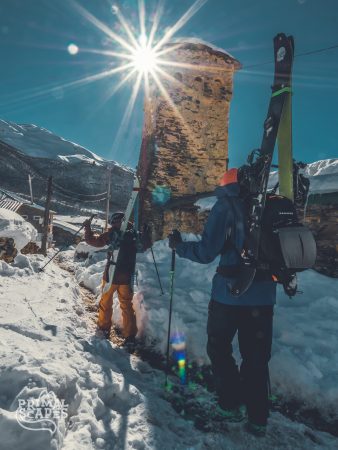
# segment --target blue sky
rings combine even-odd
[[[108,100],[108,93],[122,78],[118,75],[81,86],[61,88],[64,85],[106,69],[117,62],[109,56],[82,52],[84,48],[107,49],[111,45],[104,34],[79,15],[70,0],[0,0],[0,118],[22,123],[34,123],[82,145],[102,156],[135,167],[138,159],[142,129],[143,93],[138,96],[129,126],[122,134],[118,147],[114,144],[134,82],[130,81],[116,94]],[[272,60],[272,39],[279,31],[294,35],[297,54],[332,46],[338,45],[338,0],[209,0],[179,32],[176,36],[194,36],[210,42],[229,51],[243,64],[243,69],[235,75],[230,117],[229,152],[231,167],[243,164],[249,151],[260,146],[262,134],[262,125],[266,115],[273,75],[273,63],[249,69],[251,65]],[[294,64],[293,130],[295,158],[309,162],[338,156],[338,48],[320,53],[296,57]],[[80,4],[116,32],[120,33],[116,15],[111,13],[111,0],[77,0]],[[193,4],[193,0],[167,0],[159,34],[176,21]],[[126,17],[136,26],[138,22],[137,0],[123,0],[116,2]],[[156,5],[155,1],[146,1],[147,16],[150,21]],[[66,49],[70,43],[75,43],[80,49],[79,54],[71,56]]]

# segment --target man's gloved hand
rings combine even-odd
[[[82,224],[84,228],[90,228],[91,224],[91,219],[87,219],[82,223],[84,224]]]
[[[183,242],[182,240],[181,233],[177,230],[176,229],[172,231],[172,233],[168,236],[169,240],[169,246],[171,249],[175,249],[177,245]]]

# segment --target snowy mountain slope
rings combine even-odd
[[[162,398],[164,373],[151,368],[148,364],[105,341],[101,341],[93,336],[93,327],[90,323],[76,283],[70,274],[51,263],[43,274],[36,271],[44,262],[42,255],[24,257],[20,268],[10,266],[3,262],[0,266],[0,301],[2,306],[0,313],[1,364],[0,369],[0,448],[23,450],[99,450],[130,450],[134,449],[155,450],[201,450],[212,449],[264,450],[289,448],[313,450],[337,448],[337,438],[291,421],[278,413],[272,413],[267,437],[259,440],[247,434],[241,424],[230,425],[228,434],[203,433],[194,428],[192,422],[185,420]],[[68,417],[57,421],[59,430],[53,435],[48,432],[21,428],[17,421],[16,411],[19,401],[38,398],[44,388],[53,393],[67,405]],[[13,298],[20,303],[20,309],[13,307]],[[163,263],[167,264],[167,258],[162,254]],[[205,391],[204,396],[208,398],[209,394]],[[158,303],[166,301],[158,298]]]
[[[306,168],[304,170],[304,174],[307,176],[317,176],[333,174],[338,174],[338,157],[337,159],[333,159],[321,160],[308,164]]]
[[[107,168],[110,168],[112,194],[111,210],[122,209],[128,200],[133,178],[133,171],[113,161],[104,160],[86,149],[56,136],[50,132],[34,125],[19,125],[1,120],[0,125],[0,184],[2,188],[29,197],[28,173],[33,177],[33,193],[36,203],[45,203],[47,177],[51,175],[53,179],[53,185],[52,208],[57,212],[69,214],[88,211],[105,211],[108,172]]]
[[[85,160],[90,163],[98,163],[103,162],[103,159],[94,153],[80,146],[54,134],[48,130],[33,124],[18,124],[0,119],[0,140],[8,144],[30,156],[53,159],[61,158],[69,162],[71,157]]]
[[[304,175],[310,179],[310,194],[316,194],[334,192],[338,192],[338,158],[336,159],[322,160],[307,164],[307,166],[303,171]],[[269,181],[269,188],[273,188],[278,181],[278,173],[279,172],[275,171],[271,173]]]

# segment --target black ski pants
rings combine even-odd
[[[269,412],[268,385],[268,365],[271,355],[272,336],[273,306],[236,306],[226,305],[211,299],[209,306],[207,331],[208,335],[207,352],[211,362],[218,402],[223,409],[233,409],[244,403],[247,407],[248,417],[250,421],[258,425],[266,425]],[[232,342],[237,331],[242,362],[239,370],[233,355]]]

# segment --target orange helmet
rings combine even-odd
[[[233,183],[237,183],[238,181],[238,170],[237,168],[233,168],[225,172],[220,181],[220,186],[225,186]]]

